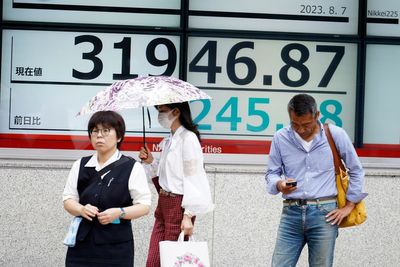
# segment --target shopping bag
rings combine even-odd
[[[177,241],[162,241],[159,243],[160,249],[160,257],[161,267],[183,267],[187,266],[194,267],[209,267],[210,265],[209,259],[208,246],[207,242],[203,241],[194,241],[192,237],[187,241],[183,241],[184,235],[182,231]]]

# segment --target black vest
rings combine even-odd
[[[81,158],[77,189],[79,194],[79,203],[83,205],[90,204],[97,207],[101,212],[109,208],[127,207],[132,205],[132,199],[129,192],[128,183],[131,172],[136,160],[132,159],[114,168],[101,179],[94,167],[84,167],[92,156]],[[116,243],[131,240],[133,239],[132,229],[130,220],[121,219],[119,224],[113,224],[101,225],[95,216],[92,221],[83,219],[79,227],[77,235],[77,240],[82,241],[87,237],[89,232],[92,231],[92,235],[96,244]]]

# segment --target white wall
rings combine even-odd
[[[0,266],[36,266],[45,267],[64,266],[66,248],[62,243],[71,218],[63,209],[61,195],[72,161],[49,161],[0,159]],[[234,266],[269,266],[274,245],[280,215],[281,203],[281,196],[266,195],[264,176],[265,166],[216,165],[206,165],[216,206],[215,211],[197,220],[195,230],[196,240],[208,240],[211,259],[214,267]],[[337,242],[334,266],[397,266],[400,258],[400,235],[399,231],[400,205],[399,197],[400,187],[400,164],[396,161],[377,159],[363,160],[367,175],[365,182],[365,189],[369,194],[366,201],[369,218],[365,224],[354,228],[341,230]],[[151,214],[134,222],[135,246],[135,266],[144,266],[148,244],[153,222],[153,212],[157,199],[153,189],[154,201]],[[297,266],[306,266],[307,254],[305,249]]]

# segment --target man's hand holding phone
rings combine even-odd
[[[282,180],[277,183],[277,187],[278,191],[282,192],[284,194],[288,194],[297,189],[297,183],[296,179],[292,178],[287,178],[286,180]]]
[[[289,178],[291,179],[286,181],[286,186],[295,187],[297,186],[297,181],[291,178]]]

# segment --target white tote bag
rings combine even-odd
[[[162,241],[159,243],[160,249],[160,257],[161,267],[210,267],[208,248],[207,242],[203,241],[194,241],[191,237],[188,241],[184,241],[184,235],[182,231],[177,241]]]

